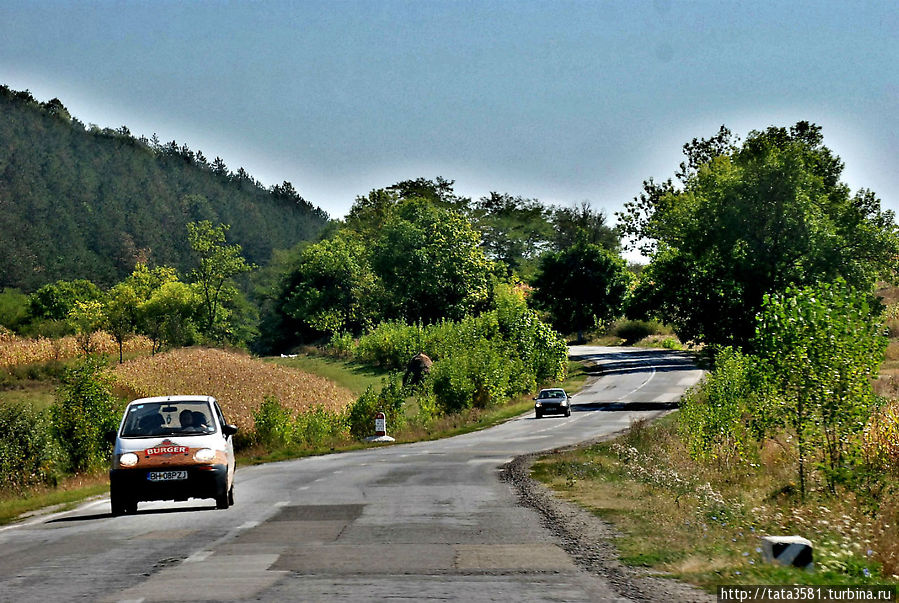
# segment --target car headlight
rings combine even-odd
[[[542,407],[542,403],[540,402],[536,402],[535,407]]]
[[[119,459],[119,464],[124,467],[131,467],[135,466],[138,462],[138,456],[133,453],[129,452],[121,455]]]
[[[215,451],[208,448],[204,448],[197,451],[194,455],[194,459],[198,462],[209,462],[215,459]]]

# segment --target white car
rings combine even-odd
[[[136,513],[138,501],[163,500],[186,500],[190,498],[214,498],[218,509],[226,509],[233,504],[233,486],[235,466],[232,438],[238,427],[227,423],[217,401],[211,396],[166,396],[137,399],[128,404],[116,435],[110,475],[110,494],[112,514]]]

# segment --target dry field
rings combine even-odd
[[[220,403],[229,421],[248,431],[254,428],[253,413],[267,396],[274,396],[286,407],[297,413],[316,405],[322,405],[329,410],[341,410],[356,399],[352,392],[316,375],[262,361],[245,354],[217,349],[193,348],[182,348],[154,356],[134,359],[114,368],[112,372],[117,385],[123,389],[129,397],[141,397],[182,394],[198,394],[214,396]]]
[[[33,339],[21,338],[11,334],[0,333],[0,368],[43,362],[73,358],[83,354],[76,341],[76,337],[71,336],[58,339],[41,338]],[[103,331],[94,335],[93,341],[96,346],[98,352],[106,354],[118,354],[118,346],[111,336]],[[150,340],[141,336],[129,339],[124,345],[124,353],[129,354],[138,353],[149,354],[152,350],[152,344]]]

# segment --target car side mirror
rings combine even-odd
[[[237,425],[229,424],[225,424],[222,429],[223,433],[225,437],[229,437],[237,433],[238,429]]]
[[[117,430],[109,430],[104,434],[104,438],[107,443],[111,444],[115,444],[117,436]]]

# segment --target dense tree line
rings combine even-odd
[[[301,197],[289,181],[266,189],[242,168],[232,173],[220,157],[210,161],[202,154],[174,141],[162,143],[156,138],[133,137],[127,127],[112,129],[86,126],[71,115],[57,98],[40,104],[27,91],[17,92],[0,85],[0,249],[0,287],[15,287],[28,292],[58,280],[87,279],[106,287],[125,278],[138,262],[154,266],[172,266],[185,273],[190,269],[191,251],[184,234],[186,223],[205,220],[232,226],[229,236],[242,246],[249,263],[267,264],[274,249],[287,249],[302,240],[314,239],[329,220],[326,214]]]
[[[259,295],[263,313],[262,339],[277,349],[342,333],[360,334],[384,321],[430,324],[443,320],[457,320],[489,310],[496,283],[538,279],[542,261],[573,248],[568,264],[573,279],[613,279],[615,284],[600,283],[575,300],[585,305],[586,320],[564,320],[555,303],[542,304],[561,329],[594,327],[597,315],[606,318],[620,312],[626,291],[626,267],[619,257],[600,270],[593,270],[594,254],[600,254],[601,261],[619,256],[617,231],[605,224],[605,215],[585,205],[574,208],[550,208],[534,200],[494,193],[475,202],[455,194],[452,182],[441,178],[406,181],[359,196],[342,224],[337,225],[331,236],[286,256]],[[590,297],[599,290],[607,295]]]
[[[620,216],[624,232],[652,258],[633,296],[630,312],[636,316],[654,316],[674,326],[682,340],[752,348],[756,321],[765,295],[783,294],[787,289],[843,280],[857,290],[870,293],[876,280],[893,277],[899,252],[899,232],[893,212],[881,210],[879,199],[868,189],[853,194],[841,180],[843,162],[824,144],[820,126],[801,121],[790,128],[773,127],[751,133],[741,145],[726,127],[708,140],[694,140],[683,147],[686,157],[674,180],[645,182],[644,191]]]

